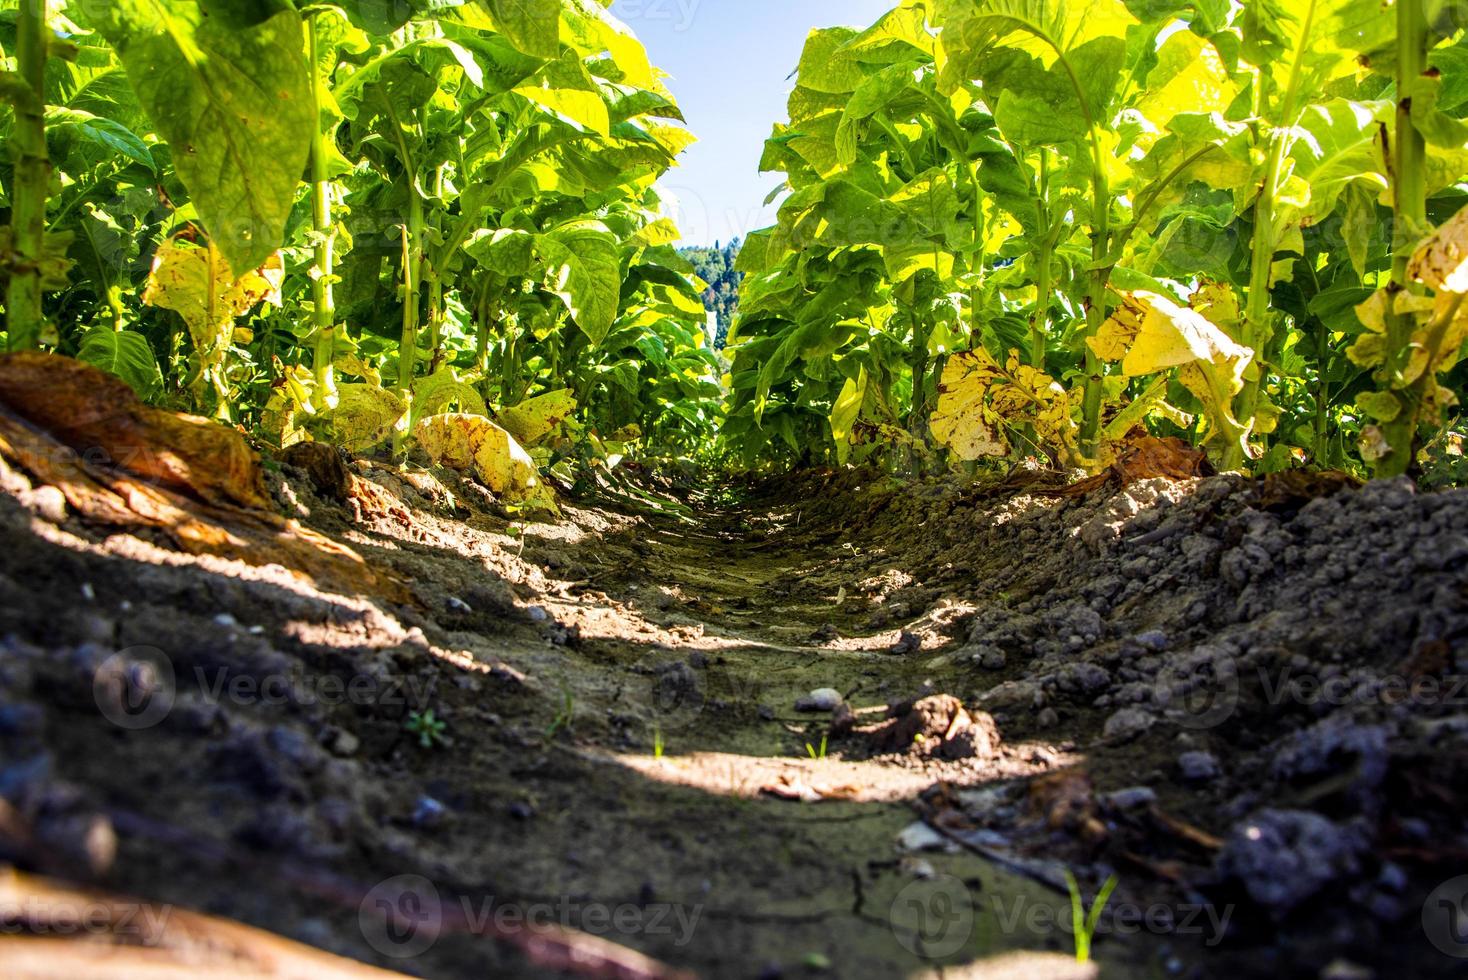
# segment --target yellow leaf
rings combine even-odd
[[[219,362],[234,336],[234,321],[262,302],[281,305],[280,288],[284,278],[284,264],[278,251],[261,267],[236,278],[225,260],[212,243],[202,246],[178,239],[167,239],[159,246],[142,300],[146,304],[176,311],[182,316],[198,349],[206,364]]]
[[[507,431],[484,417],[466,414],[440,414],[420,420],[413,433],[419,444],[436,464],[473,474],[488,487],[511,503],[534,505],[549,510],[555,510],[554,496],[540,481],[539,474],[530,456]]]
[[[1010,450],[995,426],[996,417],[985,402],[989,387],[1001,373],[999,366],[984,349],[957,355],[949,359],[941,379],[937,408],[930,422],[930,430],[935,438],[962,460],[975,460],[988,456],[1004,456]]]
[[[1422,283],[1437,292],[1468,293],[1468,207],[1458,212],[1420,245],[1410,260],[1408,274],[1411,279]]]
[[[1198,361],[1235,365],[1239,375],[1253,357],[1253,351],[1236,343],[1219,328],[1196,311],[1180,307],[1165,297],[1152,293],[1139,291],[1126,296],[1122,306],[1113,317],[1129,324],[1136,323],[1136,335],[1123,360],[1123,373],[1130,377],[1139,377]]]
[[[339,445],[350,452],[364,452],[380,444],[390,437],[406,410],[404,403],[393,391],[369,384],[343,384],[338,387],[338,405],[330,414],[329,419]]]
[[[577,405],[573,392],[569,389],[561,389],[540,395],[511,408],[502,409],[498,413],[500,424],[523,445],[533,447],[560,428],[563,423],[574,415]]]

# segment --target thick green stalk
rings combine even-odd
[[[41,267],[44,256],[45,218],[51,169],[45,137],[44,76],[48,45],[45,0],[20,0],[16,49],[19,80],[29,89],[16,104],[13,138],[16,155],[11,206],[13,257],[6,305],[9,350],[16,351],[38,348],[43,326]]]
[[[1050,292],[1052,285],[1052,269],[1053,245],[1048,196],[1049,170],[1049,153],[1043,147],[1040,151],[1040,178],[1039,182],[1041,239],[1035,257],[1035,273],[1036,305],[1031,317],[1031,340],[1030,363],[1037,368],[1044,371],[1049,324]]]
[[[403,316],[400,343],[397,391],[405,400],[410,397],[415,368],[420,308],[424,222],[424,211],[422,198],[415,187],[409,191],[409,219],[403,233],[403,271],[404,275]]]
[[[335,313],[333,289],[335,230],[331,206],[331,184],[327,167],[330,152],[329,137],[320,124],[326,84],[319,67],[320,51],[316,15],[306,17],[306,25],[310,63],[312,67],[312,92],[314,115],[318,122],[313,138],[310,158],[313,223],[316,239],[314,268],[312,272],[313,313],[314,335],[313,367],[316,383],[316,407],[324,411],[336,405],[336,388],[333,364],[335,352]]]
[[[1300,110],[1299,104],[1306,60],[1313,36],[1318,0],[1312,0],[1302,23],[1287,86],[1282,98],[1276,106],[1276,124],[1271,127],[1264,178],[1259,197],[1256,202],[1250,278],[1241,343],[1255,351],[1254,377],[1245,380],[1236,401],[1234,415],[1249,429],[1254,421],[1261,389],[1266,379],[1265,354],[1273,334],[1270,318],[1270,288],[1275,255],[1278,249],[1277,206],[1284,165]],[[1221,465],[1224,470],[1241,468],[1244,464],[1243,449],[1230,440]],[[1256,79],[1260,110],[1266,105],[1261,77]]]
[[[1413,248],[1427,229],[1426,204],[1426,159],[1425,140],[1412,121],[1410,87],[1427,69],[1427,28],[1423,0],[1399,0],[1396,6],[1397,26],[1397,103],[1393,168],[1394,214],[1392,290],[1412,289],[1407,270]],[[1396,420],[1382,425],[1382,432],[1390,451],[1373,465],[1374,476],[1393,477],[1407,473],[1415,459],[1417,430],[1423,398],[1437,384],[1436,371],[1428,369],[1411,391],[1397,391],[1398,400],[1407,402]],[[1387,318],[1387,359],[1383,389],[1391,392],[1407,364],[1415,323],[1411,314],[1392,315]]]

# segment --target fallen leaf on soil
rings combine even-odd
[[[326,444],[314,442],[303,442],[290,447],[279,454],[280,461],[304,471],[319,494],[326,498],[345,504],[350,491],[352,476],[337,448]]]
[[[0,356],[0,400],[16,414],[74,449],[85,462],[118,468],[159,485],[212,504],[262,508],[270,505],[257,459],[242,434],[206,419],[158,410],[140,402],[132,388],[120,379],[78,361],[53,355],[27,352]]]
[[[18,977],[132,977],[172,975],[211,978],[272,977],[293,980],[365,980],[400,976],[299,944],[256,928],[170,906],[155,906],[9,870],[0,871],[0,920],[26,925],[30,931],[0,937],[0,956],[8,975]]]
[[[239,433],[202,419],[175,415],[141,405],[127,384],[95,368],[55,355],[19,354],[0,357],[0,455],[42,483],[59,488],[71,508],[89,522],[121,527],[154,527],[166,532],[185,553],[214,555],[260,566],[275,564],[330,589],[348,594],[369,593],[396,601],[407,601],[406,589],[375,574],[355,552],[271,511],[258,462]]]
[[[533,460],[508,432],[487,418],[463,414],[443,414],[423,419],[414,430],[414,436],[435,464],[474,474],[485,485],[511,502],[555,510],[554,495],[541,481]]]
[[[773,783],[763,786],[759,792],[783,799],[804,802],[817,802],[823,800],[858,800],[862,794],[862,787],[852,784],[843,784],[832,786],[807,784],[798,774],[786,774],[779,775]]]
[[[1028,804],[1032,813],[1042,818],[1051,829],[1078,833],[1083,839],[1093,842],[1103,840],[1108,835],[1105,826],[1099,818],[1091,780],[1088,774],[1079,770],[1063,770],[1039,776],[1030,782],[1028,793]]]
[[[1157,478],[1184,480],[1213,475],[1204,452],[1175,437],[1155,437],[1135,429],[1118,452],[1116,462],[1104,472],[1056,491],[1035,491],[1068,497],[1081,496],[1114,483],[1123,488],[1142,480]]]

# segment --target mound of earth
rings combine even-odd
[[[1417,494],[1408,483],[1191,478],[1109,482],[1066,497],[1040,481],[980,489],[942,482],[902,485],[868,473],[809,473],[748,488],[733,508],[653,489],[570,500],[557,523],[525,522],[454,472],[340,457],[318,447],[265,467],[270,519],[248,515],[249,548],[187,548],[167,522],[102,522],[14,455],[0,477],[0,857],[23,870],[246,924],[380,968],[421,976],[937,976],[1090,975],[1070,953],[1068,871],[1089,899],[1112,874],[1121,882],[1098,928],[1096,959],[1115,975],[1448,976],[1461,967],[1452,879],[1468,871],[1468,706],[1456,680],[1468,673],[1468,494]],[[239,513],[176,505],[226,534]],[[34,920],[0,950],[52,936]],[[304,547],[325,549],[322,563],[289,568]]]

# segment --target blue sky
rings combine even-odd
[[[761,206],[765,196],[781,182],[778,174],[758,174],[758,161],[772,125],[786,118],[785,103],[793,82],[786,79],[796,68],[806,35],[812,28],[840,25],[866,27],[895,5],[897,0],[615,0],[611,11],[632,28],[647,47],[653,62],[673,76],[668,83],[699,140],[660,185],[679,199],[678,219],[687,244],[713,244],[774,223],[774,209]]]

